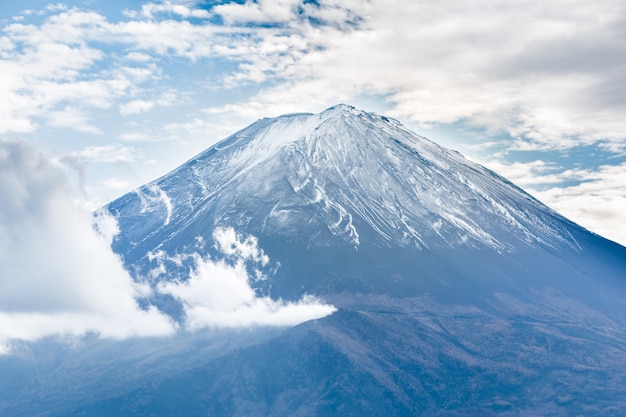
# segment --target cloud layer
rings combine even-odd
[[[123,338],[137,336],[159,336],[172,334],[177,327],[169,318],[153,308],[140,309],[136,300],[150,290],[134,283],[122,266],[121,260],[110,250],[110,240],[115,231],[115,222],[105,217],[98,219],[100,234],[92,227],[93,219],[90,213],[78,209],[72,202],[64,174],[30,146],[22,142],[0,141],[0,194],[4,197],[0,209],[0,335],[0,345],[6,349],[7,343],[16,339],[28,341],[52,335],[78,335],[94,333],[111,338]]]
[[[90,213],[80,209],[71,201],[69,187],[62,171],[26,143],[18,141],[0,141],[0,193],[3,197],[0,209],[0,353],[8,353],[12,340],[31,341],[50,336],[79,336],[91,333],[107,338],[120,338],[173,335],[180,325],[154,307],[140,308],[137,301],[148,298],[155,292],[150,287],[133,281],[110,245],[118,231],[115,219],[102,211],[94,217]],[[251,284],[264,277],[256,267],[249,272],[248,265],[264,267],[270,260],[258,246],[255,238],[238,236],[232,229],[217,229],[213,236],[223,259],[215,260],[195,254],[189,255],[195,259],[195,266],[184,280],[157,285],[157,291],[171,295],[182,303],[186,316],[184,328],[192,331],[205,327],[239,327],[259,325],[286,326],[331,314],[336,309],[309,296],[296,303],[286,303],[257,295]]]
[[[461,120],[511,134],[539,148],[562,148],[601,141],[623,146],[624,126],[621,116],[626,108],[626,95],[620,86],[625,85],[626,51],[625,35],[626,5],[619,1],[595,3],[556,1],[549,4],[523,0],[515,2],[485,1],[469,4],[461,1],[408,3],[400,1],[344,2],[324,2],[324,6],[307,8],[298,2],[260,2],[218,6],[213,10],[236,27],[272,21],[280,26],[264,31],[261,27],[259,45],[278,43],[277,32],[287,39],[301,39],[303,54],[285,44],[289,65],[273,66],[266,62],[273,58],[250,54],[247,61],[233,77],[251,82],[260,76],[249,69],[265,69],[264,76],[289,80],[264,90],[238,110],[256,113],[298,107],[302,96],[320,102],[335,97],[351,97],[366,92],[384,95],[392,105],[391,113],[404,118],[409,117],[421,123],[447,123]]]

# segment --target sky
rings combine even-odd
[[[72,248],[84,240],[100,246],[82,215],[166,173],[214,143],[258,119],[296,112],[319,112],[340,102],[395,118],[414,131],[500,173],[554,209],[592,231],[626,246],[626,1],[555,0],[550,2],[523,0],[434,1],[366,0],[151,1],[79,0],[54,3],[36,0],[0,4],[0,189],[0,265],[7,269],[18,247],[27,250],[27,243],[14,244],[14,238],[38,233],[42,249],[55,231],[68,230],[67,247]],[[119,279],[119,290],[129,299],[126,313],[140,321],[148,319],[153,334],[171,333],[172,325],[156,311],[137,310],[132,301],[145,289],[133,287],[109,253],[102,261]],[[181,297],[190,311],[197,306],[184,296],[190,291],[182,285],[160,289]],[[6,297],[0,300],[0,313],[36,311],[22,306],[12,306]],[[43,304],[58,312],[84,308],[47,301]],[[94,316],[115,322],[116,318],[103,303]],[[82,226],[59,228],[72,222],[58,207],[66,207]],[[77,333],[95,328],[105,335],[109,326],[71,327]],[[198,259],[196,279],[200,280],[209,260]],[[67,288],[84,295],[85,306],[91,297],[72,281]],[[50,255],[39,263],[57,262],[63,276],[64,264]],[[143,326],[126,328],[125,334],[136,334]],[[10,289],[25,296],[27,287]],[[73,270],[68,276],[79,277],[82,272]],[[61,260],[67,250],[56,253]]]
[[[74,186],[75,200],[91,210],[167,172],[214,143],[260,118],[295,112],[318,112],[340,102],[397,118],[413,130],[499,172],[553,208],[587,228],[626,245],[626,4],[620,0],[598,2],[568,1],[432,1],[359,0],[325,1],[164,1],[160,2],[81,0],[63,3],[30,0],[2,3],[0,15],[0,137],[28,141],[65,169]]]

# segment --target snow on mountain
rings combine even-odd
[[[419,248],[489,247],[503,253],[515,251],[518,244],[580,248],[571,231],[575,226],[496,174],[408,130],[395,120],[358,110],[346,105],[338,105],[318,114],[295,114],[260,120],[205,151],[169,174],[112,203],[108,209],[119,217],[125,241],[119,243],[120,252],[133,252],[135,257],[140,257],[160,246],[166,247],[180,235],[207,233],[220,226],[230,226],[257,236],[265,232],[292,240],[303,240],[310,246],[328,245],[338,240],[357,249],[362,243]],[[166,237],[153,242],[149,236]]]

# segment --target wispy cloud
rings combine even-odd
[[[120,113],[125,116],[133,114],[142,113],[146,112],[150,110],[156,106],[167,106],[173,104],[176,97],[174,93],[170,92],[166,92],[159,97],[152,100],[146,100],[140,99],[127,102],[120,105]]]
[[[131,190],[132,185],[128,182],[122,179],[118,178],[110,178],[104,181],[103,180],[103,185],[108,189],[119,191],[123,191],[127,192]]]
[[[120,162],[125,163],[130,163],[136,161],[136,152],[134,148],[126,146],[116,145],[104,145],[102,146],[89,146],[78,151],[71,152],[64,156],[66,158],[76,159],[85,162],[91,162],[100,163],[104,162],[111,163],[116,163]]]
[[[516,184],[534,190],[548,186],[560,185],[572,181],[580,182],[588,179],[592,171],[585,169],[567,169],[554,163],[547,162],[542,160],[536,160],[529,162],[516,162],[508,163],[497,160],[482,162],[485,166],[497,172]]]
[[[538,198],[562,214],[603,236],[623,244],[626,240],[626,231],[624,227],[626,222],[626,174],[626,163],[614,166],[602,166],[596,171],[578,171],[577,176],[582,181],[576,185],[564,187],[554,187],[544,190],[535,192]]]
[[[86,171],[89,164],[100,163],[129,164],[135,161],[137,158],[135,149],[131,147],[118,145],[105,145],[101,146],[91,146],[75,151],[66,154],[52,160],[53,163],[72,169],[78,176],[79,188],[81,192],[85,193]]]

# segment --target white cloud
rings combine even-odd
[[[260,24],[267,23],[284,23],[292,20],[297,7],[301,4],[300,0],[262,0],[254,2],[247,1],[243,4],[231,3],[216,6],[213,11],[218,14],[228,23],[256,23]]]
[[[106,79],[76,80],[80,74],[102,57],[99,52],[83,45],[75,47],[65,45],[48,43],[25,48],[25,52],[12,51],[10,58],[0,62],[0,66],[5,82],[0,85],[0,92],[5,99],[0,104],[0,132],[29,132],[38,128],[33,120],[38,117],[46,119],[48,124],[53,127],[69,127],[80,131],[99,132],[90,122],[85,112],[86,108],[105,108],[109,106],[112,99],[131,85],[124,78]],[[69,102],[73,104],[62,105]]]
[[[148,3],[141,6],[141,14],[145,17],[151,19],[162,13],[169,14],[174,14],[184,18],[199,18],[204,19],[212,17],[208,11],[201,9],[194,9],[182,4],[174,4],[169,1],[165,1],[158,4],[154,3]]]
[[[540,160],[523,163],[519,162],[508,163],[492,160],[481,163],[516,184],[523,187],[531,194],[553,209],[571,220],[592,231],[626,246],[626,231],[624,227],[626,222],[626,164],[613,166],[605,165],[594,170],[581,168],[569,169]]]
[[[150,110],[156,104],[152,101],[138,100],[133,100],[133,101],[120,105],[120,113],[123,115],[129,115],[133,114],[146,112]]]
[[[533,190],[552,185],[559,185],[569,181],[582,181],[588,179],[592,171],[585,169],[569,169],[541,160],[537,160],[529,162],[516,162],[508,163],[496,160],[480,162],[485,166],[503,176],[517,185],[528,187]]]
[[[236,64],[229,70],[212,77],[212,85],[234,87],[271,81],[271,88],[264,87],[251,101],[255,117],[267,115],[261,111],[278,107],[281,98],[287,100],[282,107],[296,106],[308,108],[354,100],[365,93],[384,96],[394,105],[391,114],[423,123],[446,123],[460,120],[525,138],[523,143],[535,149],[560,148],[605,141],[611,149],[624,140],[625,83],[626,51],[624,36],[626,5],[618,0],[597,3],[560,1],[540,4],[529,0],[515,2],[483,1],[469,5],[463,1],[406,3],[396,0],[323,2],[319,4],[288,0],[220,4],[207,11],[186,2],[148,2],[127,21],[111,22],[100,14],[71,8],[50,9],[40,26],[18,23],[7,26],[1,50],[8,58],[2,73],[14,81],[5,83],[5,105],[0,107],[0,115],[5,131],[31,131],[37,127],[32,118],[67,100],[80,101],[93,106],[108,106],[121,97],[134,98],[119,107],[124,115],[142,112],[153,106],[154,99],[136,97],[138,87],[122,71],[94,72],[94,63],[104,61],[105,51],[92,46],[93,42],[132,50],[115,59],[142,65],[143,81],[159,75],[158,57],[183,57],[194,61],[224,59]],[[215,24],[211,19],[195,25],[186,19],[220,16],[225,24]],[[43,83],[51,78],[53,89],[46,97]],[[74,92],[72,86],[82,82],[88,87]],[[89,79],[78,81],[90,70]]]
[[[126,55],[126,58],[130,61],[143,62],[147,62],[152,61],[153,57],[149,55],[144,53],[138,52],[131,52]]]
[[[219,249],[228,258],[214,261],[208,257],[204,258],[196,254],[192,255],[195,265],[186,281],[163,282],[158,285],[158,292],[171,295],[182,302],[186,316],[185,324],[187,329],[192,331],[207,327],[245,327],[257,325],[274,326],[288,326],[323,317],[333,313],[336,309],[311,296],[306,296],[297,302],[286,302],[274,300],[267,296],[258,296],[250,284],[265,278],[256,268],[251,275],[246,264],[250,263],[265,266],[270,260],[257,245],[256,238],[249,236],[245,238],[235,232],[232,228],[215,230],[213,237]],[[163,263],[155,270],[156,275],[164,273]],[[165,255],[160,253],[161,258]]]
[[[143,100],[139,99],[124,103],[120,105],[120,114],[126,116],[128,115],[147,112],[156,106],[166,106],[170,105],[175,101],[176,95],[171,91],[169,91],[164,93],[159,97],[153,100]]]
[[[48,119],[48,125],[52,127],[57,127],[70,128],[80,132],[95,133],[101,133],[100,129],[90,123],[89,117],[82,111],[78,109],[70,107],[66,107],[59,110],[50,110],[46,116]]]
[[[92,226],[92,215],[77,208],[70,200],[66,180],[62,173],[28,145],[22,142],[4,142],[0,143],[0,192],[3,196],[0,208],[0,343],[6,351],[12,340],[32,341],[48,336],[93,333],[110,338],[122,338],[140,336],[159,336],[173,334],[175,326],[169,318],[154,308],[143,310],[137,305],[137,298],[145,294],[146,288],[135,283],[124,269],[118,256],[113,253],[109,245],[115,229],[114,221],[100,216],[97,222],[100,235]]]
[[[215,230],[213,237],[217,244],[219,251],[226,255],[232,256],[245,261],[249,260],[254,262],[259,263],[263,266],[267,265],[269,261],[269,257],[258,247],[258,239],[253,236],[248,236],[245,238],[237,234],[233,228],[223,228]]]
[[[626,246],[626,230],[624,226],[626,222],[626,162],[616,166],[602,166],[595,172],[587,171],[578,185],[566,187],[554,187],[546,190],[533,192],[539,199],[560,213],[590,230]]]
[[[87,165],[95,163],[114,163],[118,164],[123,163],[128,164],[136,161],[136,152],[132,147],[117,145],[106,145],[102,146],[90,146],[78,151],[73,151],[51,161],[59,166],[71,168],[78,175],[79,187],[82,192],[85,192],[86,173]]]
[[[159,76],[161,70],[156,66],[154,58],[177,56],[194,60],[224,58],[237,64],[236,71],[220,75],[209,83],[220,87],[236,87],[246,83],[260,83],[272,78],[289,76],[295,64],[312,50],[323,45],[320,40],[325,34],[308,37],[313,32],[296,30],[292,28],[249,28],[247,22],[229,27],[211,24],[193,25],[186,21],[169,19],[162,12],[174,13],[185,18],[205,11],[165,2],[161,4],[147,4],[143,6],[144,13],[127,22],[112,23],[97,13],[65,8],[46,18],[41,25],[15,24],[5,27],[6,41],[2,44],[9,55],[6,64],[11,69],[3,72],[14,77],[14,82],[5,83],[7,90],[3,96],[11,99],[4,108],[5,131],[31,132],[39,127],[32,121],[40,117],[55,120],[51,117],[59,104],[70,101],[73,109],[81,108],[78,103],[91,107],[108,108],[119,98],[130,97],[134,99],[120,104],[120,111],[124,116],[147,111],[155,105],[155,98],[138,98],[141,83]],[[295,2],[263,2],[259,4],[261,14],[292,16],[295,9]],[[125,67],[119,57],[107,55],[103,50],[91,46],[95,41],[100,45],[120,46],[135,49],[124,57],[130,65]],[[112,57],[120,66],[104,71],[95,70],[104,60]],[[83,117],[74,127],[85,131],[87,117]],[[215,9],[225,13],[229,6],[219,6]],[[58,126],[69,118],[59,118]],[[164,103],[161,97],[157,104],[164,105],[172,102]],[[22,72],[26,62],[28,71]],[[3,113],[0,105],[0,118]]]
[[[70,128],[78,131],[94,133],[101,131],[90,122],[90,110],[109,108],[117,99],[130,93],[135,83],[147,80],[159,71],[151,63],[142,68],[123,67],[98,70],[97,65],[107,57],[106,52],[87,44],[94,39],[106,42],[111,27],[104,17],[94,13],[62,8],[48,10],[56,14],[49,16],[39,25],[16,23],[3,28],[5,35],[2,39],[0,68],[4,81],[0,86],[0,95],[5,98],[0,105],[0,132],[32,132],[40,126],[33,121],[42,118],[52,127]]]

